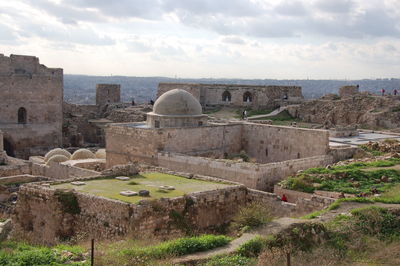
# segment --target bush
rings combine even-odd
[[[263,249],[263,248],[265,245],[265,241],[264,239],[260,237],[256,237],[244,243],[238,248],[237,252],[240,256],[249,257],[256,257],[260,254]]]
[[[392,237],[400,235],[400,221],[398,217],[392,213],[387,209],[379,207],[373,206],[357,209],[356,209],[351,212],[354,217],[354,226],[356,230],[368,235],[377,236],[380,238]]]
[[[256,263],[255,259],[253,259],[245,257],[238,255],[228,255],[226,256],[218,256],[211,259],[206,263],[205,262],[204,266],[251,266],[256,265]]]
[[[244,228],[248,228],[250,229],[258,227],[272,220],[271,212],[268,208],[260,203],[256,202],[253,202],[249,204],[240,208],[234,218],[233,217],[232,228],[235,230],[240,230]]]
[[[197,252],[204,251],[227,245],[231,240],[231,238],[225,236],[207,235],[203,235],[197,237],[181,238],[174,240],[165,242],[155,246],[146,247],[142,248],[137,248],[129,250],[124,250],[123,253],[128,256],[139,257],[144,257],[148,258],[161,259],[173,256],[180,256]]]
[[[65,191],[57,190],[54,194],[59,202],[61,203],[63,211],[70,214],[80,214],[81,210],[76,196],[73,192],[69,191]]]

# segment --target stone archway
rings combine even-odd
[[[251,98],[253,98],[251,93],[248,91],[246,91],[243,95],[243,102],[252,102],[253,99]]]
[[[231,100],[231,93],[228,91],[224,91],[222,95],[222,101],[225,102],[230,102]]]
[[[15,147],[12,141],[6,138],[4,138],[3,141],[4,146],[4,150],[5,150],[8,156],[15,157]]]

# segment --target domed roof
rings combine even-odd
[[[158,98],[155,103],[153,109],[153,113],[161,115],[202,115],[202,108],[198,100],[190,93],[184,90],[180,89],[174,89],[165,93]]]

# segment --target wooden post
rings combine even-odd
[[[291,259],[290,252],[287,252],[287,266],[291,266]]]
[[[94,239],[92,239],[91,242],[91,266],[94,266]]]

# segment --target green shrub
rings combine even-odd
[[[388,210],[389,209],[373,206],[357,209],[356,209],[351,212],[354,218],[354,223],[355,229],[360,231],[365,234],[370,235],[377,236],[381,238],[391,237],[400,235],[400,219],[395,215]]]
[[[237,252],[240,256],[249,257],[258,257],[262,250],[265,245],[265,239],[264,239],[259,236],[257,237],[252,239],[244,243],[238,248]]]
[[[231,238],[225,236],[207,235],[203,235],[197,237],[181,238],[174,240],[165,242],[155,246],[146,247],[142,248],[136,248],[122,251],[124,255],[128,256],[139,257],[144,257],[148,258],[161,259],[173,256],[180,256],[197,252],[204,251],[212,249],[226,245],[231,241]]]
[[[84,252],[84,249],[78,246],[59,245],[53,248],[44,247],[36,246],[32,246],[24,243],[11,241],[7,241],[0,244],[0,265],[20,266],[41,265],[59,265],[64,264],[71,258],[63,257],[61,253],[64,251],[68,251],[72,253],[72,256],[77,256],[82,257],[82,253]],[[75,265],[84,265],[84,262],[76,262]]]
[[[234,216],[233,221],[231,225],[233,230],[240,230],[246,227],[250,229],[258,227],[272,220],[271,212],[267,207],[260,203],[256,202],[253,202],[249,204],[238,209],[238,213]]]
[[[239,255],[228,255],[224,256],[218,256],[211,259],[203,265],[206,266],[251,266],[256,265],[256,260],[251,258],[244,257]]]
[[[76,196],[73,192],[69,191],[65,191],[57,190],[54,194],[59,202],[61,203],[63,211],[70,214],[80,214],[81,210]]]

